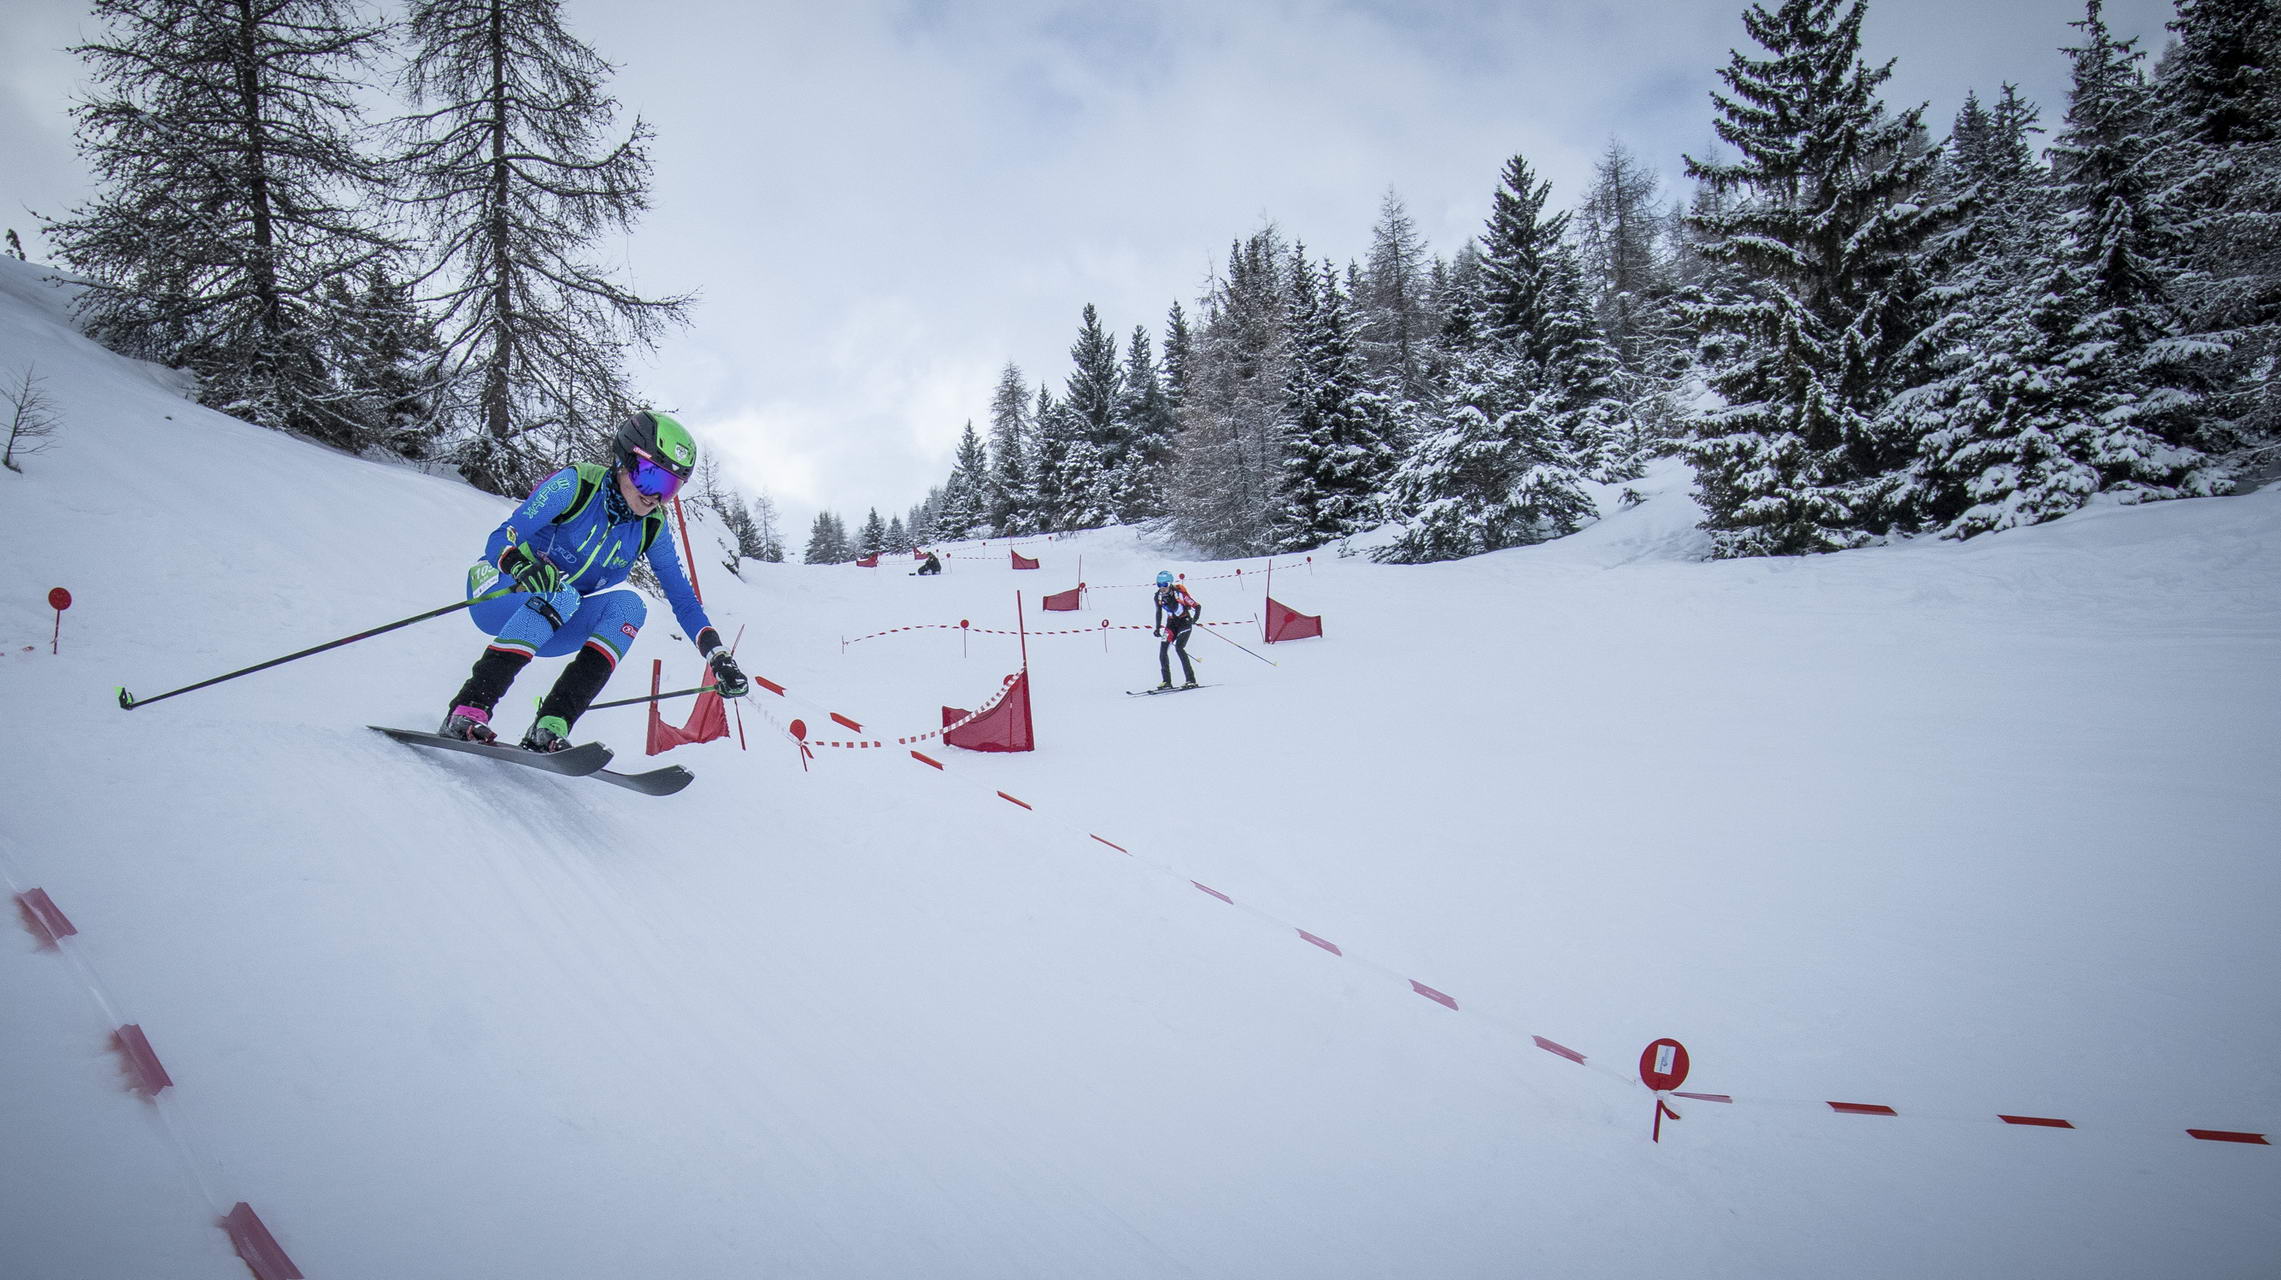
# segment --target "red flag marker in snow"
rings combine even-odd
[[[1677,1112],[1669,1108],[1663,1095],[1683,1083],[1689,1071],[1689,1059],[1684,1046],[1674,1039],[1664,1038],[1651,1043],[1643,1052],[1639,1064],[1639,1072],[1642,1082],[1656,1094],[1656,1108],[1651,1140],[1659,1143],[1661,1122],[1666,1116],[1675,1120],[1681,1118]]]
[[[793,719],[788,727],[790,734],[794,739],[799,750],[804,773],[809,770],[809,761],[814,754],[805,741],[807,729],[803,719]]]
[[[48,594],[48,602],[56,612],[55,630],[51,642],[51,653],[59,653],[60,635],[60,622],[63,611],[68,609],[72,603],[72,597],[68,590],[60,586],[52,589]]]

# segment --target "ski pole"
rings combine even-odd
[[[1212,632],[1207,628],[1198,623],[1198,628],[1206,630],[1210,634],[1262,661],[1271,666],[1280,666],[1276,663],[1217,632]]]
[[[686,689],[650,695],[646,695],[590,704],[587,711],[657,702],[714,691],[716,686],[709,684]]]
[[[716,687],[713,683],[681,690],[589,704],[587,711],[656,702],[715,691]],[[742,638],[745,629],[740,626],[736,642],[728,646],[728,652],[733,655]],[[781,693],[780,689],[767,680],[754,678],[753,682]]]
[[[147,698],[136,698],[122,686],[116,690],[120,709],[129,710],[267,669],[322,652],[374,637],[387,632],[464,609],[476,604],[510,594],[514,588],[506,588],[374,628]]]

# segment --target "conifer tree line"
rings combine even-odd
[[[1670,194],[1631,150],[1611,141],[1576,204],[1564,209],[1524,156],[1504,165],[1482,233],[1446,256],[1430,251],[1397,193],[1385,194],[1365,259],[1339,266],[1270,224],[1234,242],[1202,298],[1125,333],[1083,306],[1065,374],[1036,384],[1007,364],[981,430],[966,424],[951,474],[899,521],[823,549],[852,556],[971,536],[1020,536],[1144,521],[1210,557],[1312,549],[1391,523],[1376,555],[1405,563],[1445,559],[1560,537],[1594,518],[1589,484],[1620,485],[1661,454],[1690,462],[1716,556],[1789,555],[1849,548],[1897,535],[1965,537],[2054,518],[2105,494],[2125,502],[2210,494],[2281,455],[2281,0],[2179,0],[2159,58],[2113,35],[2096,0],[2056,40],[2072,64],[2072,88],[2050,117],[2006,83],[1972,95],[1939,141],[1914,109],[1881,99],[1893,67],[1863,61],[1860,32],[1867,0],[1760,0],[1741,15],[1750,46],[1731,51],[1712,102],[1718,153],[1684,157],[1692,191]]]
[[[2207,494],[2281,461],[2281,0],[2178,0],[2160,55],[2112,35],[2096,0],[2055,40],[2073,67],[2065,103],[2033,104],[2008,85],[1982,86],[1938,139],[1921,111],[1882,99],[1892,69],[1862,60],[1863,0],[1757,0],[1711,102],[1717,152],[1684,157],[1692,190],[1669,193],[1634,153],[1611,141],[1587,190],[1561,201],[1523,155],[1503,165],[1480,234],[1444,255],[1428,247],[1398,195],[1386,192],[1362,260],[1334,263],[1272,223],[1234,241],[1202,296],[1132,328],[1082,306],[1065,373],[1035,381],[1010,363],[943,481],[893,520],[819,518],[806,557],[843,558],[980,534],[1021,536],[1144,521],[1215,557],[1314,548],[1392,523],[1376,554],[1403,562],[1441,559],[1555,538],[1593,518],[1592,485],[1622,485],[1659,454],[1689,461],[1716,555],[1800,554],[1918,533],[1966,537],[2061,516],[2102,495],[2127,501]],[[596,263],[598,240],[630,230],[648,204],[650,128],[606,94],[610,67],[562,26],[558,0],[413,0],[386,16],[367,0],[92,0],[104,36],[79,48],[96,86],[74,109],[98,194],[46,228],[63,261],[93,281],[80,303],[89,333],[117,349],[191,372],[202,403],[342,448],[450,463],[481,488],[516,495],[563,461],[591,455],[631,402],[625,358],[687,320],[690,296],[644,297]],[[715,486],[742,555],[785,554],[772,513]],[[362,103],[393,93],[395,118],[366,125]]]

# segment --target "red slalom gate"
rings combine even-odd
[[[679,746],[704,743],[728,736],[730,731],[724,701],[717,692],[708,689],[698,694],[690,716],[685,725],[677,726],[663,720],[658,699],[662,686],[662,660],[653,659],[652,699],[649,703],[645,754],[653,756]]]
[[[1271,644],[1306,638],[1314,638],[1323,636],[1322,616],[1303,614],[1291,609],[1272,597],[1266,599],[1265,642]]]

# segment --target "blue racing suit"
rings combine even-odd
[[[598,465],[587,472],[597,488],[581,509],[565,518],[581,488],[581,468],[573,465],[548,476],[488,539],[484,559],[470,568],[467,592],[472,599],[503,586],[501,559],[514,544],[554,565],[565,576],[565,588],[546,597],[518,590],[475,605],[468,611],[478,627],[494,636],[490,648],[535,657],[563,656],[588,645],[599,650],[615,668],[646,620],[647,604],[634,590],[608,590],[626,581],[635,561],[645,555],[684,633],[702,647],[711,624],[688,579],[671,534],[660,527],[644,552],[645,526],[663,516],[636,517],[618,493],[614,475]]]

